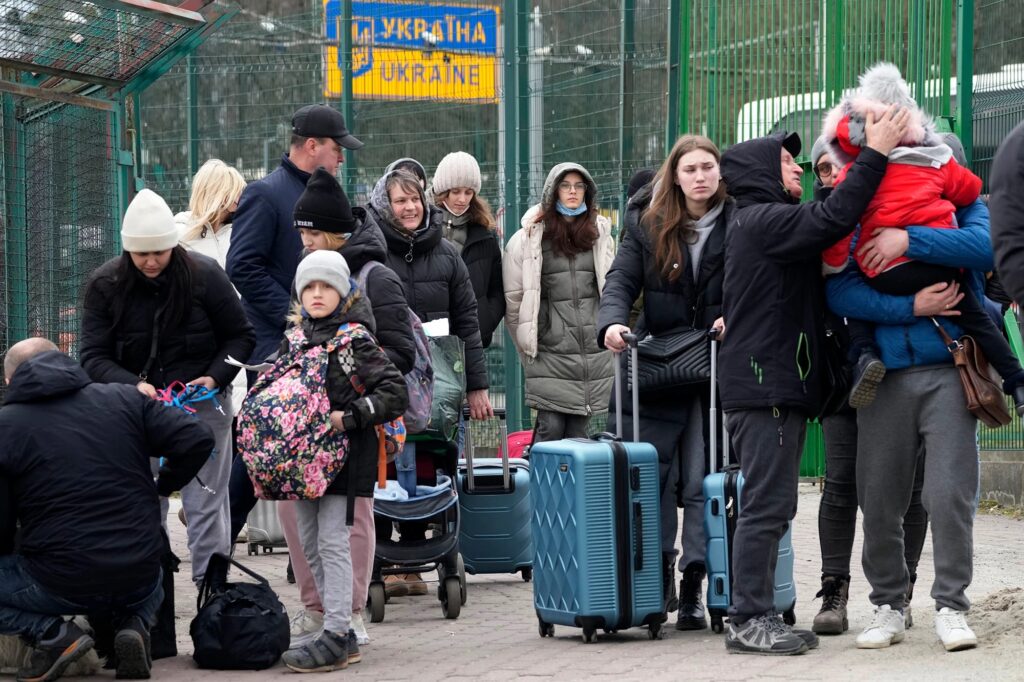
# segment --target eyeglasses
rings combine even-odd
[[[583,193],[586,189],[586,185],[583,183],[577,183],[561,182],[558,186],[559,189],[567,192],[571,190],[574,190],[579,193]]]
[[[815,169],[819,177],[830,177],[836,170],[835,166],[830,162],[825,161],[818,164]]]

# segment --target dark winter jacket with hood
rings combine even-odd
[[[377,182],[366,211],[375,218],[383,233],[387,248],[387,265],[397,274],[403,285],[407,303],[423,322],[448,318],[451,333],[463,339],[465,347],[467,391],[488,389],[488,378],[475,296],[466,266],[453,245],[443,239],[439,213],[435,210],[428,210],[425,196],[421,189],[421,199],[424,203],[424,223],[411,235],[397,226],[385,188],[387,173]]]
[[[1010,297],[1019,303],[1024,301],[1024,190],[1024,123],[1020,123],[1001,143],[994,160],[991,176],[991,195],[990,202],[992,243],[995,250],[996,265],[1000,280]]]
[[[467,268],[474,293],[476,298],[482,345],[485,349],[490,346],[494,332],[504,315],[506,306],[502,279],[502,253],[495,230],[469,221],[459,226],[458,219],[443,207],[435,207],[442,226],[442,235],[463,230],[461,256]]]
[[[250,357],[255,343],[254,334],[230,281],[214,259],[190,252],[187,256],[192,263],[192,299],[186,322],[169,327],[162,322],[158,331],[156,360],[150,365],[147,381],[159,389],[176,380],[187,382],[202,376],[209,376],[216,380],[219,387],[228,387],[240,369],[224,362],[229,355],[239,360]],[[86,371],[96,382],[137,384],[151,354],[155,314],[168,303],[167,271],[151,280],[132,268],[129,276],[135,278],[133,289],[126,295],[118,274],[121,257],[116,257],[98,268],[92,275],[86,287],[82,320],[81,361]],[[125,295],[124,312],[116,328],[114,320],[116,299]]]
[[[351,346],[356,370],[350,374],[342,366],[336,353],[329,363],[326,390],[332,409],[345,412],[344,424],[350,443],[349,459],[338,476],[327,489],[327,494],[348,495],[350,475],[355,475],[355,493],[359,496],[372,496],[377,473],[378,441],[374,426],[400,417],[408,407],[408,395],[404,378],[375,339],[355,338]],[[351,293],[329,317],[316,319],[303,315],[301,326],[307,341],[305,348],[323,344],[334,337],[342,323],[358,323],[374,334],[374,318],[369,302],[353,283]],[[286,339],[281,346],[281,352],[287,352],[289,344]],[[366,389],[362,392],[355,390],[356,381]]]
[[[249,358],[255,362],[261,362],[276,350],[284,333],[290,306],[292,284],[302,251],[301,239],[293,224],[293,212],[296,203],[305,190],[310,174],[298,169],[285,153],[279,167],[263,179],[248,184],[240,198],[233,222],[232,238],[226,262],[226,271],[242,298],[245,312],[255,330],[257,342]]]
[[[407,321],[408,306],[401,280],[387,265],[387,244],[373,214],[360,207],[353,207],[352,211],[357,224],[350,237],[338,251],[345,258],[354,279],[359,277],[361,271],[369,262],[377,262],[385,267],[372,267],[366,275],[364,293],[372,310],[372,317],[376,325],[376,337],[389,358],[403,375],[412,370],[415,359],[416,348],[412,330]]]
[[[784,190],[781,166],[783,144],[795,156],[799,151],[799,137],[780,133],[734,145],[723,156],[720,170],[738,206],[726,235],[723,305],[727,328],[719,359],[719,385],[724,410],[791,406],[813,416],[820,410],[822,397],[821,372],[824,304],[820,258],[821,251],[852,231],[885,174],[887,158],[869,147],[861,151],[843,183],[824,201],[800,204]]]
[[[687,328],[709,328],[721,314],[724,276],[724,248],[726,231],[736,207],[730,198],[726,200],[704,247],[695,273],[688,258],[684,266],[685,271],[675,282],[671,282],[658,271],[655,256],[655,247],[650,229],[641,224],[641,217],[652,201],[653,185],[647,184],[630,201],[626,213],[623,238],[607,276],[601,299],[597,327],[597,340],[603,349],[606,329],[613,324],[628,325],[634,301],[643,293],[643,311],[635,331],[639,336],[656,335]],[[628,410],[632,404],[627,401],[623,407]],[[652,409],[645,409],[643,414],[648,415]],[[678,410],[677,403],[670,410]],[[665,403],[659,398],[655,403]]]
[[[54,350],[30,358],[14,371],[0,416],[0,480],[7,480],[21,528],[20,554],[33,578],[56,594],[74,597],[129,592],[153,585],[158,576],[163,545],[158,494],[167,495],[186,486],[208,459],[216,444],[209,428],[197,419],[145,397],[132,385],[93,383],[76,361]],[[164,457],[157,484],[152,478],[151,461]]]

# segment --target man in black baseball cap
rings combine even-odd
[[[291,122],[292,134],[307,138],[330,138],[346,149],[357,150],[363,147],[363,143],[348,132],[343,115],[330,106],[315,104],[302,107],[293,114]]]

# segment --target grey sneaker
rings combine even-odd
[[[738,626],[730,622],[725,639],[726,648],[729,653],[770,655],[793,655],[806,653],[808,645],[803,638],[796,634],[773,612],[755,617]]]
[[[329,672],[346,668],[349,664],[348,635],[336,633],[324,630],[320,635],[307,644],[299,648],[286,651],[282,656],[282,660],[288,668],[296,672],[308,673],[315,672]]]
[[[36,644],[26,665],[17,672],[17,682],[29,681],[48,682],[58,679],[71,664],[88,653],[93,648],[94,642],[92,637],[73,622],[63,622],[52,627]]]

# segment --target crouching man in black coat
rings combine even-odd
[[[7,397],[0,416],[0,479],[8,484],[10,499],[3,506],[14,509],[22,530],[18,553],[0,557],[0,634],[20,634],[35,646],[29,665],[18,672],[18,680],[53,680],[94,645],[92,637],[62,615],[87,615],[111,619],[117,629],[114,645],[118,658],[117,678],[149,678],[149,632],[162,599],[160,558],[163,550],[158,497],[180,489],[194,477],[215,447],[212,431],[200,421],[148,398],[130,385],[93,383],[80,365],[45,339],[32,338],[13,345],[4,360]],[[149,459],[164,458],[155,484]]]
[[[871,116],[866,124],[867,144],[851,167],[846,178],[825,201],[799,205],[802,171],[793,158],[801,152],[798,135],[781,133],[735,145],[723,155],[720,171],[738,207],[726,234],[723,310],[730,329],[722,344],[719,363],[720,395],[734,449],[744,475],[743,503],[735,531],[732,555],[733,587],[726,647],[731,653],[800,654],[817,645],[817,638],[808,631],[793,631],[774,611],[774,575],[779,543],[796,512],[798,475],[807,419],[819,413],[822,396],[821,347],[824,310],[820,252],[853,230],[884,176],[888,155],[906,128],[907,112],[889,111],[876,122]]]

